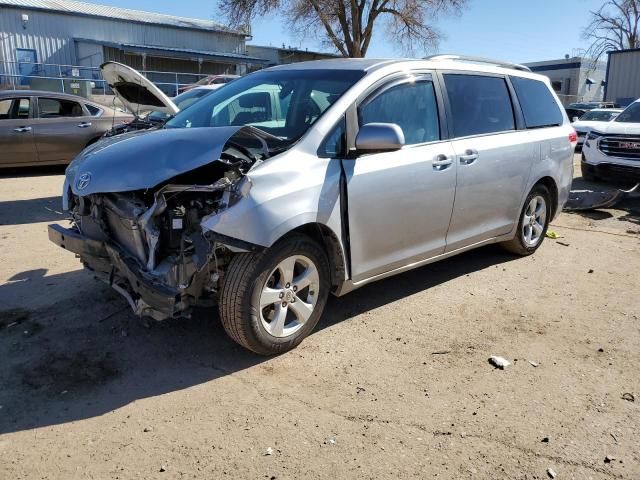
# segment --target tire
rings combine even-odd
[[[544,240],[550,220],[551,213],[550,202],[551,196],[548,190],[544,185],[538,184],[531,191],[527,196],[521,212],[515,237],[509,241],[501,243],[501,246],[510,252],[518,255],[525,256],[531,255],[537,250]],[[539,205],[539,199],[543,200],[544,204],[540,209],[540,214],[544,213],[544,219],[536,215],[531,223],[525,223],[532,217],[530,215],[534,199],[537,199],[536,206]],[[528,232],[531,232],[531,236],[527,238]],[[537,213],[538,208],[534,207]]]
[[[262,252],[237,254],[231,261],[225,274],[220,292],[219,305],[220,318],[225,331],[235,342],[260,355],[271,355],[283,353],[294,348],[313,331],[323,312],[330,289],[330,273],[328,259],[322,248],[314,241],[303,235],[295,234],[284,239]],[[297,285],[308,285],[297,290]],[[292,269],[293,275],[285,274]],[[277,301],[265,303],[267,299]]]

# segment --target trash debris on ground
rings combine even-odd
[[[537,362],[530,360],[529,359],[529,364],[534,367],[538,367],[540,364]]]
[[[336,443],[336,439],[334,437],[330,437],[326,439],[325,438],[324,444],[327,445],[335,445]]]
[[[547,470],[547,474],[551,479],[555,479],[557,475],[557,474],[552,468],[548,468]]]
[[[545,437],[540,441],[543,443],[549,443],[550,440],[549,437]]]
[[[491,356],[488,360],[490,364],[491,364],[497,368],[502,370],[512,364],[505,358],[498,356]]]
[[[598,351],[599,353],[603,353],[604,351],[604,349],[603,348],[599,348]]]
[[[269,447],[268,447],[265,452],[264,455],[267,456],[273,455],[274,452],[273,448]]]
[[[451,353],[451,351],[447,350],[442,350],[444,351],[439,351],[431,352],[432,355],[442,355]]]
[[[158,471],[163,472],[167,471],[166,470],[166,466],[165,465],[161,465],[160,470]]]
[[[608,208],[613,206],[626,198],[631,197],[640,192],[640,182],[632,188],[628,190],[619,190],[608,192],[571,191],[569,197],[564,207],[563,211],[580,211],[593,210],[603,208]]]
[[[153,429],[150,427],[145,427],[143,431],[146,433],[151,432]]]
[[[635,402],[635,396],[631,393],[625,392],[622,396],[621,398],[624,400],[631,402]]]
[[[552,230],[547,230],[546,235],[547,238],[556,239],[561,238],[563,237],[556,232]]]
[[[568,247],[570,246],[570,244],[563,242],[557,241],[556,243],[563,246]]]
[[[606,455],[604,461],[604,463],[612,463],[610,462],[615,461],[615,457],[608,455]]]
[[[589,274],[594,273],[594,270],[593,269],[589,269],[588,272]]]

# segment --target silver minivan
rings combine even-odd
[[[73,227],[49,226],[49,239],[79,256],[84,265],[125,297],[136,314],[158,319],[189,316],[193,306],[217,305],[224,329],[235,341],[258,354],[275,354],[294,348],[315,328],[330,293],[340,296],[368,283],[484,245],[498,242],[517,255],[530,255],[542,244],[549,222],[563,207],[571,186],[576,135],[547,79],[518,65],[454,56],[441,56],[423,60],[336,59],[268,68],[236,80],[176,116],[158,131],[125,134],[104,140],[84,151],[67,169],[62,206],[72,214]]]

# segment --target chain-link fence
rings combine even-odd
[[[113,97],[113,93],[106,82],[102,78],[100,69],[96,67],[91,67],[38,63],[12,62],[0,62],[0,90],[12,90],[16,89],[41,90],[75,94],[104,103],[109,103]],[[179,93],[180,87],[192,84],[207,76],[203,74],[173,72],[141,71],[141,73],[150,80],[168,96],[173,97]]]

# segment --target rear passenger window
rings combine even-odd
[[[427,80],[422,80],[416,82],[400,84],[382,92],[359,109],[359,122],[360,126],[370,123],[394,123],[401,127],[405,137],[405,143],[409,145],[439,140],[440,136],[437,106],[433,83]]]
[[[72,101],[60,99],[46,98],[39,98],[38,102],[39,116],[41,118],[77,117],[80,117],[84,115],[83,109],[79,103]]]
[[[537,128],[561,125],[563,122],[563,116],[555,100],[546,84],[541,81],[517,77],[511,77],[511,81],[516,92],[524,117],[526,128]]]
[[[473,75],[445,74],[444,78],[452,114],[453,132],[455,137],[460,137],[508,131],[515,129],[514,113],[507,85],[504,78]]]

